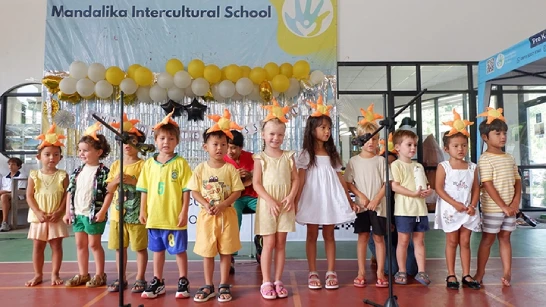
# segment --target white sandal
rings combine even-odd
[[[337,289],[339,288],[339,284],[337,276],[337,273],[333,271],[327,271],[325,275],[325,288],[328,289]],[[329,282],[331,281],[335,281],[335,283],[334,285],[330,285]]]
[[[308,288],[311,289],[322,289],[322,286],[319,277],[318,272],[314,271],[308,273]],[[319,284],[315,285],[311,284],[311,282],[316,282]]]

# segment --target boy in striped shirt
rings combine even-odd
[[[485,272],[485,268],[490,254],[490,250],[496,238],[498,238],[503,271],[501,281],[504,286],[510,286],[512,254],[510,238],[511,234],[516,228],[516,215],[519,208],[521,193],[521,179],[513,156],[504,152],[502,148],[505,146],[508,127],[502,115],[488,123],[484,121],[480,124],[479,129],[482,138],[487,145],[487,150],[480,157],[478,164],[481,187],[481,195],[480,199],[482,212],[483,232],[478,253],[478,265],[474,279],[481,283]]]

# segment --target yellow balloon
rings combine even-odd
[[[197,59],[193,59],[188,65],[188,72],[192,78],[197,79],[195,78],[203,77],[204,75],[204,70],[205,66],[203,62],[201,60]]]
[[[54,94],[58,92],[59,90],[59,84],[63,77],[55,75],[50,75],[52,76],[45,76],[42,80],[42,84],[47,88],[50,93]]]
[[[171,58],[173,59],[168,60],[166,64],[166,72],[174,76],[176,73],[176,72],[180,71],[184,69],[184,67],[183,63],[179,60],[175,58]]]
[[[80,95],[76,92],[70,95],[65,94],[61,91],[59,91],[57,95],[58,95],[58,99],[63,101],[67,101],[73,104],[77,104],[81,99]]]
[[[222,67],[221,72],[221,78],[222,82],[223,80],[227,80],[225,73],[225,72],[227,68],[227,66],[223,66],[225,67]]]
[[[249,77],[253,82],[255,84],[261,84],[267,77],[267,73],[264,68],[258,67],[254,67],[251,71]]]
[[[270,62],[271,63],[267,63],[264,67],[267,73],[267,80],[273,80],[274,77],[279,74],[279,67],[276,63]]]
[[[310,66],[308,62],[304,60],[300,60],[295,63],[293,67],[293,76],[298,79],[303,79],[308,78],[310,71]]]
[[[131,64],[127,70],[127,73],[128,77],[134,80],[135,76],[135,73],[138,68],[142,67],[141,65],[137,64]]]
[[[251,70],[251,68],[250,67],[245,65],[246,66],[242,66],[240,67],[242,70],[242,77],[246,77],[248,78],[250,74]]]
[[[211,65],[207,65],[204,69],[204,78],[211,84],[215,84],[221,81],[222,75],[222,73],[218,66],[217,66],[213,64],[209,64]]]
[[[272,89],[270,84],[266,79],[259,84],[259,93],[264,102],[267,102],[271,101],[272,95]]]
[[[272,87],[275,91],[280,92],[284,92],[289,89],[290,83],[289,79],[285,75],[279,74],[280,75],[276,75],[271,82],[272,83]]]
[[[124,78],[125,74],[119,67],[115,66],[110,66],[106,71],[105,79],[111,84],[115,86],[119,86],[121,82]]]
[[[283,63],[280,67],[280,74],[281,74],[287,77],[287,78],[291,78],[293,75],[293,66],[289,63]]]
[[[149,86],[153,84],[154,78],[153,74],[148,68],[144,67],[141,67],[135,70],[134,79],[136,83],[140,86]]]
[[[231,64],[226,68],[225,73],[226,79],[231,81],[235,83],[242,77],[243,73],[242,69],[238,66],[234,64]]]

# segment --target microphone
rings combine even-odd
[[[134,146],[140,151],[140,153],[144,154],[151,153],[155,152],[156,149],[154,145],[150,144],[138,143]]]

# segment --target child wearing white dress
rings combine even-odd
[[[464,161],[468,148],[468,137],[462,132],[446,132],[443,137],[444,149],[450,156],[450,160],[441,162],[438,166],[436,174],[436,191],[438,195],[436,206],[434,228],[443,230],[446,234],[446,246],[445,251],[448,274],[446,281],[447,288],[456,290],[460,287],[455,272],[455,263],[457,247],[460,246],[460,254],[463,273],[462,281],[463,285],[475,289],[479,289],[481,285],[470,276],[470,261],[471,257],[470,246],[470,238],[472,231],[481,232],[480,217],[476,207],[479,199],[479,190],[478,173],[476,164]]]
[[[308,118],[304,134],[303,150],[298,156],[296,160],[300,181],[300,190],[298,194],[296,221],[307,226],[306,251],[309,271],[308,280],[308,288],[313,289],[321,289],[322,287],[316,268],[316,248],[319,226],[322,225],[322,232],[325,246],[328,269],[325,278],[325,289],[335,289],[340,288],[335,270],[335,256],[336,250],[334,234],[334,229],[336,225],[354,221],[356,217],[356,206],[349,196],[345,181],[341,174],[342,166],[340,156],[336,148],[331,135],[332,122],[327,108],[322,105],[322,101],[319,97],[319,102],[315,106],[317,111]]]

